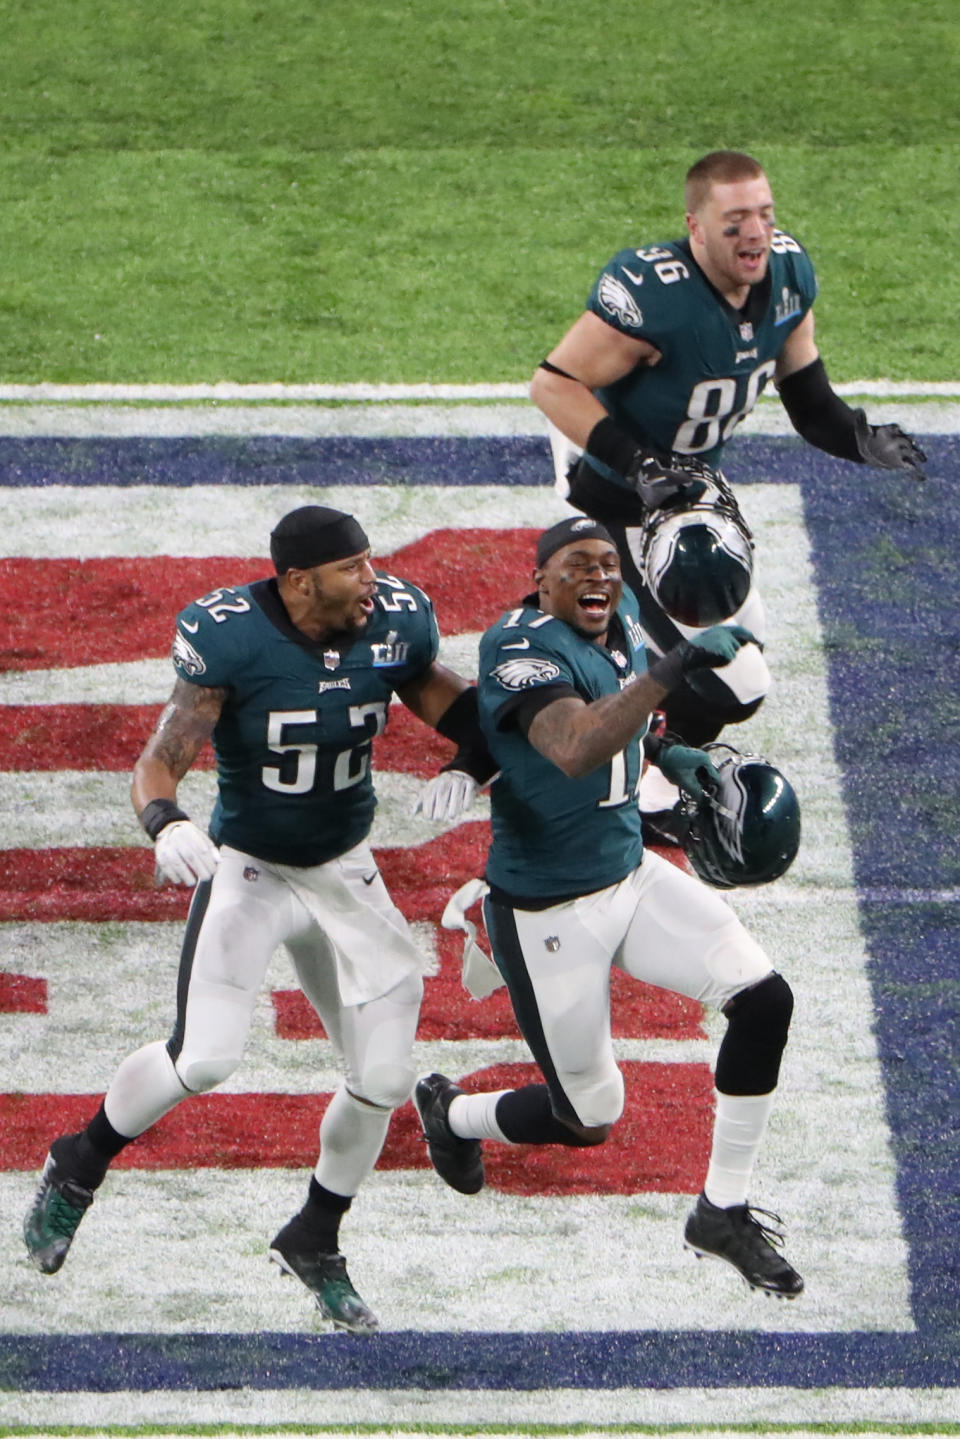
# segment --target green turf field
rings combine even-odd
[[[361,6],[351,1],[169,0],[162,10],[124,0],[1,0],[2,74],[0,381],[522,381],[579,311],[596,270],[616,248],[680,234],[682,173],[702,152],[720,146],[751,149],[769,168],[781,220],[811,248],[823,288],[817,311],[822,349],[834,378],[953,379],[960,373],[960,283],[951,241],[960,170],[960,22],[951,0],[898,4],[893,0],[809,0],[799,9],[770,1],[692,0],[681,8],[642,0],[484,0],[443,6],[423,0]]]

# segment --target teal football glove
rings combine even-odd
[[[649,668],[649,676],[668,692],[674,689],[688,672],[704,668],[719,668],[730,662],[744,644],[755,643],[762,650],[762,645],[748,629],[738,625],[716,625],[701,632],[695,638],[682,640]]]
[[[721,778],[709,755],[703,750],[676,744],[663,743],[655,762],[665,777],[697,802],[716,793],[721,783]]]

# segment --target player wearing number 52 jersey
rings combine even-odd
[[[773,194],[760,163],[739,151],[715,151],[698,160],[686,174],[686,237],[621,251],[601,270],[583,312],[535,372],[530,394],[549,421],[558,489],[578,508],[611,528],[653,655],[663,654],[680,639],[719,622],[739,623],[765,639],[764,605],[753,579],[753,542],[731,489],[712,468],[766,386],[775,384],[793,427],[805,440],[837,457],[923,479],[923,451],[896,425],[871,425],[863,410],[851,410],[831,387],[815,342],[813,309],[818,287],[811,262],[799,241],[775,226]],[[722,671],[690,676],[665,702],[668,728],[695,746],[714,739],[725,724],[742,722],[755,712],[769,689],[770,675],[761,653],[744,653]],[[654,815],[668,809],[677,793],[655,779],[641,793],[641,807]],[[665,838],[662,826],[652,822],[651,837]]]
[[[158,875],[196,887],[181,953],[176,1019],[170,1040],[145,1045],[122,1062],[97,1113],[83,1131],[54,1140],[24,1231],[29,1256],[45,1274],[60,1269],[81,1219],[115,1156],[182,1099],[221,1084],[239,1064],[267,963],[281,943],[343,1064],[344,1079],[322,1117],[320,1155],[304,1207],[275,1236],[269,1252],[284,1272],[299,1276],[334,1325],[358,1334],[375,1331],[378,1321],[351,1284],[338,1243],[340,1219],[380,1154],[392,1110],[408,1097],[414,1079],[411,1057],[423,987],[423,962],[402,915],[390,899],[367,840],[375,806],[371,769],[371,740],[384,729],[394,693],[420,718],[460,744],[456,758],[425,790],[419,803],[429,818],[452,818],[493,770],[477,725],[476,690],[437,661],[438,635],[431,603],[413,584],[373,571],[366,534],[352,516],[321,506],[306,506],[283,517],[270,537],[276,578],[211,593],[180,613],[172,652],[178,678],[172,695],[134,770],[133,801],[143,827],[154,842]],[[209,738],[217,754],[218,795],[208,837],[176,804],[177,786]]]
[[[187,683],[228,692],[213,735],[218,765],[218,792],[210,826],[212,840],[272,862],[297,866],[320,865],[348,851],[368,836],[376,803],[370,763],[372,740],[384,730],[391,698],[429,671],[438,653],[438,633],[432,605],[419,588],[378,571],[364,634],[345,644],[324,636],[311,644],[290,618],[273,579],[216,592],[190,605],[179,615],[172,657],[176,671]]]

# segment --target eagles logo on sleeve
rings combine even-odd
[[[206,669],[206,664],[202,657],[186,639],[181,631],[177,628],[171,651],[171,657],[175,665],[179,667],[188,676],[195,677],[204,673]]]
[[[604,274],[599,281],[597,295],[601,306],[623,324],[638,328],[643,324],[643,314],[625,285],[613,275]]]
[[[533,657],[526,657],[509,660],[498,665],[491,670],[491,676],[505,689],[515,692],[553,681],[559,677],[561,672],[558,666],[549,660]]]

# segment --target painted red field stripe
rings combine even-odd
[[[75,848],[0,850],[0,920],[40,921],[77,920],[96,922],[132,920],[173,920],[186,918],[191,892],[180,887],[156,888],[152,850],[121,847]]]
[[[490,1187],[511,1194],[626,1194],[642,1192],[696,1193],[703,1182],[712,1120],[712,1079],[707,1065],[663,1065],[632,1063],[623,1065],[627,1091],[626,1109],[606,1146],[581,1150],[487,1144],[485,1155]],[[210,1094],[190,1099],[169,1114],[118,1158],[115,1167],[145,1169],[234,1168],[312,1168],[316,1157],[318,1125],[330,1095]],[[38,1170],[53,1136],[82,1126],[96,1109],[98,1095],[19,1094],[0,1096],[0,1130],[5,1136],[0,1152],[0,1170]],[[388,1171],[429,1168],[419,1123],[409,1102],[395,1114],[379,1167]],[[463,1080],[467,1089],[502,1088],[540,1079],[533,1065],[496,1066]]]
[[[130,771],[154,725],[162,705],[65,704],[61,705],[0,705],[0,770],[50,772],[63,770]],[[213,751],[207,746],[195,762],[195,768],[210,768],[214,762]]]
[[[17,1013],[47,1013],[47,981],[42,978],[16,973],[0,972],[0,1013],[10,1014]]]
[[[161,711],[162,705],[65,704],[57,705],[0,705],[0,771],[32,771],[87,770],[105,772],[130,772]],[[436,773],[454,752],[454,745],[418,719],[402,705],[391,706],[387,731],[373,742],[374,770],[408,773],[426,778]],[[194,769],[211,769],[215,763],[213,750],[208,744],[194,763]],[[170,687],[175,679],[171,666]]]
[[[27,670],[160,658],[169,651],[176,614],[185,604],[219,586],[246,583],[273,573],[267,558],[150,556],[83,559],[0,558],[0,670]],[[421,586],[433,600],[443,633],[452,634],[486,628],[522,594],[532,567],[535,530],[442,529],[373,562],[379,567],[397,573]]]

